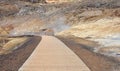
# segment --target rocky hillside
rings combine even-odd
[[[47,34],[48,35],[65,36],[69,37],[72,36],[79,38],[82,38],[86,40],[97,42],[100,46],[93,48],[92,46],[90,49],[92,48],[94,52],[106,55],[107,56],[117,57],[118,60],[120,60],[119,56],[120,54],[120,50],[119,46],[120,39],[119,34],[120,36],[120,0],[79,0],[79,2],[69,2],[63,3],[59,2],[55,3],[47,3],[41,4],[46,1],[42,0],[3,0],[5,1],[0,1],[0,23],[1,27],[7,27],[11,29],[1,29],[5,31],[3,32],[2,30],[0,34],[2,36],[11,36],[30,35],[43,35]],[[6,26],[9,24],[11,26]]]

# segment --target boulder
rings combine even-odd
[[[42,32],[46,33],[44,34],[47,35],[53,36],[54,34],[54,30],[50,29],[47,29]]]

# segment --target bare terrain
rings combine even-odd
[[[31,37],[31,38],[28,42],[24,44],[19,48],[13,52],[5,55],[0,55],[0,71],[18,71],[18,70],[28,58],[31,54],[40,41],[42,39],[39,37]]]
[[[96,53],[92,52],[92,50],[94,50],[89,48],[94,48],[97,44],[94,42],[88,41],[81,38],[67,37],[56,36],[60,39],[60,40],[64,42],[69,48],[83,60],[87,65],[90,69],[92,71],[119,71],[119,66],[120,68],[119,64],[119,60],[118,62],[117,60],[110,57],[107,57],[103,55]],[[80,41],[75,41],[78,40]]]
[[[6,57],[11,57],[15,57],[14,56],[18,50],[22,48],[22,50],[26,49],[29,53],[29,50],[25,48],[20,47],[28,42],[32,42],[34,41],[30,41],[31,37],[23,37],[26,36],[36,36],[49,35],[56,36],[59,38],[72,50],[89,66],[92,71],[119,71],[120,65],[120,0],[78,0],[74,1],[72,0],[64,2],[65,1],[57,1],[53,2],[42,0],[1,0],[0,3],[0,53],[1,63],[2,61],[4,62],[0,64],[2,65],[6,61],[9,61],[9,58],[7,60]],[[21,54],[24,51],[21,51],[17,54]],[[1,69],[7,67],[7,65],[4,67],[0,67]],[[8,71],[7,68],[3,71]],[[36,44],[31,44],[31,46],[35,45]],[[29,57],[30,53],[29,55],[24,57]],[[19,55],[18,56],[17,58],[19,59]],[[13,70],[11,71],[15,71],[17,70]]]

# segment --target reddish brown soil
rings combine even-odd
[[[99,54],[97,54],[93,52],[88,49],[89,46],[84,45],[76,42],[72,40],[69,39],[71,38],[57,37],[62,41],[75,53],[82,59],[91,70],[92,71],[115,71],[113,70],[118,71],[119,71],[118,68],[120,67],[119,63],[117,63],[109,58]]]
[[[11,53],[6,55],[1,55],[0,58],[0,71],[18,71],[18,70],[23,64],[31,54],[39,42],[40,42],[41,38],[42,37],[31,37],[30,41],[29,41],[23,45],[18,49]]]

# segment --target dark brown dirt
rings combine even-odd
[[[42,37],[31,37],[31,38],[27,43],[23,44],[20,48],[9,54],[5,55],[1,55],[0,58],[0,71],[18,71],[18,70],[23,64],[31,54],[38,44],[40,42],[41,38]]]
[[[115,71],[113,70],[118,71],[120,70],[117,70],[117,65],[117,64],[119,64],[114,61],[106,57],[99,54],[94,53],[89,50],[88,47],[88,46],[78,43],[68,38],[61,37],[57,37],[62,41],[76,54],[81,58],[90,69],[92,71]],[[30,41],[25,44],[18,49],[13,52],[13,53],[6,55],[4,55],[0,56],[0,71],[18,71],[18,70],[23,64],[31,54],[39,42],[40,42],[41,38],[42,37],[32,37]]]
[[[92,71],[120,71],[118,70],[119,66],[119,63],[117,63],[109,58],[99,54],[97,54],[93,52],[88,49],[89,46],[88,45],[84,45],[76,42],[75,41],[70,39],[71,38],[61,37],[57,37],[62,41],[76,54],[80,57],[91,70]]]

